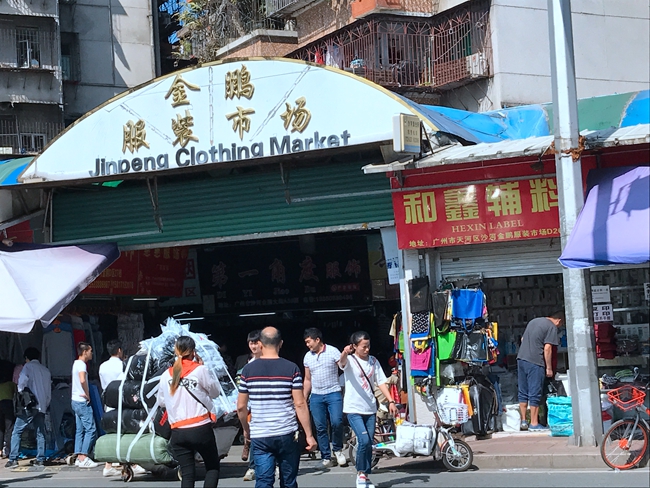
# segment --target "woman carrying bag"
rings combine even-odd
[[[399,414],[386,383],[387,379],[377,359],[369,354],[370,348],[370,338],[367,332],[359,331],[351,335],[350,344],[343,349],[339,362],[339,367],[344,371],[345,385],[343,411],[347,416],[349,424],[357,438],[358,445],[357,449],[356,464],[357,473],[356,488],[375,488],[367,476],[371,473],[372,451],[376,420],[377,406],[373,389],[377,386],[383,394],[389,401],[389,410],[392,416]]]
[[[166,408],[172,432],[170,440],[171,449],[175,458],[180,464],[182,479],[181,488],[193,488],[195,483],[195,453],[199,453],[204,461],[206,472],[204,483],[204,488],[216,488],[219,478],[220,462],[212,423],[216,420],[213,410],[213,399],[218,397],[221,391],[220,385],[212,376],[195,351],[195,342],[191,337],[181,336],[176,340],[175,349],[176,360],[172,368],[164,372],[161,376],[157,397],[161,406]]]

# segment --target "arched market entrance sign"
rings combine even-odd
[[[266,158],[387,141],[393,139],[393,115],[410,114],[419,116],[429,130],[438,130],[433,123],[417,111],[416,106],[377,85],[343,71],[294,60],[251,58],[217,63],[177,72],[154,80],[116,97],[87,114],[52,141],[21,175],[23,182],[79,180],[161,172],[174,169]]]

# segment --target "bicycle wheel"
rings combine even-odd
[[[616,422],[611,427],[605,434],[600,450],[602,459],[610,468],[614,469],[625,470],[633,468],[641,463],[648,449],[648,433],[644,426],[640,421],[634,430],[635,419],[624,419]]]
[[[460,472],[465,471],[471,467],[473,460],[473,453],[469,445],[463,441],[459,440],[454,440],[455,447],[453,450],[448,442],[442,447],[442,461],[444,465],[449,471],[456,472]]]

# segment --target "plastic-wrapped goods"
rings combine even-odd
[[[123,388],[123,407],[135,409],[139,409],[143,408],[140,391],[141,387],[141,381],[132,381],[125,381]],[[121,380],[116,380],[109,384],[103,394],[105,405],[112,408],[117,408],[119,401],[119,391],[121,383]]]
[[[107,434],[98,438],[95,444],[94,456],[95,460],[102,462],[129,462],[139,464],[166,464],[174,461],[168,450],[168,442],[164,438],[150,434],[145,434],[132,446],[130,455],[127,460],[127,453],[132,443],[137,436],[133,434],[125,434],[120,437],[119,442],[119,456],[117,456],[117,448],[118,438],[117,434]]]
[[[145,371],[147,360],[147,354],[136,354],[130,358],[128,365],[128,369],[126,373],[128,380],[135,380],[139,381],[143,379]],[[150,370],[146,371],[150,374],[151,372]]]
[[[123,408],[121,416],[121,433],[126,434],[137,434],[140,429],[147,419],[147,411],[143,409],[135,409]],[[106,412],[102,418],[101,423],[102,429],[107,433],[117,433],[118,419],[119,417],[118,410],[113,410]]]
[[[158,336],[141,342],[141,353],[149,353],[154,365],[163,366],[162,370],[171,366],[174,354],[173,350],[176,339],[181,336],[188,336],[195,340],[196,351],[207,368],[222,387],[223,393],[220,397],[214,400],[215,414],[219,417],[230,414],[235,416],[237,392],[232,379],[229,374],[225,363],[219,351],[218,345],[210,340],[205,334],[194,333],[189,330],[189,325],[180,323],[172,318],[168,318],[161,328],[162,333]],[[160,374],[156,372],[152,377]],[[145,394],[145,399],[149,395]]]

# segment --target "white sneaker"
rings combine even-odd
[[[140,475],[145,474],[148,472],[144,468],[137,464],[132,464],[131,467],[134,474],[135,475]]]
[[[364,473],[360,473],[357,475],[356,484],[356,488],[375,488],[375,486]]]
[[[78,467],[80,463],[80,461],[78,457],[76,457],[74,463],[74,465]]]
[[[334,453],[338,466],[345,466],[349,463],[348,462],[346,457],[342,451],[338,451]]]
[[[244,481],[254,481],[255,479],[255,470],[253,469],[248,469],[245,474],[243,478]]]
[[[327,468],[331,467],[335,465],[334,461],[331,459],[326,459],[322,460],[322,467]]]
[[[111,468],[104,468],[103,471],[103,476],[106,477],[117,476],[121,475],[121,471],[113,467],[109,467]]]
[[[80,462],[76,465],[80,468],[95,468],[99,466],[99,464],[95,462],[91,459],[87,457],[82,461],[78,461]]]

